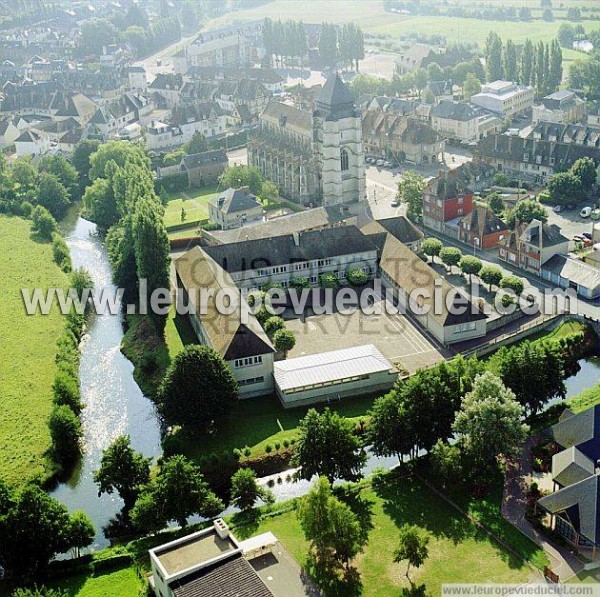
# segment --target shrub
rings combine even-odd
[[[242,455],[241,449],[235,448],[232,453],[233,453],[233,456],[236,461],[239,461]]]
[[[268,454],[272,452],[273,448],[270,443],[265,446],[265,452]]]
[[[283,447],[287,449],[290,445],[290,443],[288,439],[284,439],[283,442]]]
[[[251,454],[251,450],[250,448],[246,446],[244,449],[244,456],[249,457]]]
[[[337,277],[333,274],[329,273],[319,275],[319,285],[324,288],[330,288],[335,289],[339,287],[339,281]]]
[[[81,452],[80,439],[82,436],[81,424],[77,416],[72,409],[65,405],[54,407],[50,417],[49,425],[54,455],[57,461],[63,463],[72,463],[77,459]]]
[[[346,276],[349,283],[354,286],[363,286],[368,283],[369,278],[368,274],[367,274],[361,269],[349,269]]]
[[[52,239],[52,234],[57,230],[57,222],[47,209],[39,205],[35,207],[32,213],[33,230],[39,234],[43,238],[50,240]]]
[[[524,287],[524,283],[522,279],[513,275],[509,275],[501,279],[500,287],[504,289],[509,289],[513,290],[516,295],[522,294]]]
[[[280,451],[279,450],[281,447],[281,443],[279,442],[275,442],[274,446],[276,451]]]
[[[273,337],[273,340],[275,348],[278,352],[281,352],[285,355],[295,347],[296,339],[294,333],[289,330],[281,329],[276,331]]]
[[[281,317],[277,316],[271,316],[265,321],[264,328],[265,332],[270,336],[272,336],[279,330],[283,329],[285,326],[285,322]]]
[[[74,413],[79,414],[82,408],[78,380],[69,372],[59,367],[56,372],[53,388],[54,397],[53,400],[55,405],[60,406],[68,406]]]
[[[30,202],[26,201],[24,201],[20,206],[20,213],[22,217],[26,218],[30,218],[33,210],[33,206]]]
[[[65,241],[61,235],[55,232],[52,236],[52,242],[53,258],[55,262],[64,272],[69,273],[72,268],[72,266],[69,249]]]

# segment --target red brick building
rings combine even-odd
[[[498,247],[499,242],[507,236],[508,232],[508,228],[504,221],[500,218],[487,206],[476,205],[474,209],[460,220],[458,231],[458,239],[477,248],[486,249]]]

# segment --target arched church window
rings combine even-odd
[[[349,168],[349,160],[348,153],[346,149],[342,148],[341,151],[341,159],[340,157],[341,163],[341,170],[346,172]]]

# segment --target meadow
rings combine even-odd
[[[2,281],[4,303],[0,315],[0,393],[2,404],[0,411],[0,466],[1,476],[10,483],[24,482],[36,478],[44,478],[50,470],[44,455],[50,446],[48,422],[52,405],[52,386],[55,370],[56,341],[65,323],[58,310],[53,309],[48,316],[29,316],[25,313],[20,288],[45,288],[66,286],[66,277],[53,261],[51,244],[38,242],[31,237],[29,222],[19,218],[0,215],[0,274]]]

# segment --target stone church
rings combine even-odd
[[[260,116],[258,128],[248,141],[248,163],[259,168],[265,179],[274,181],[282,196],[299,203],[329,205],[359,201],[366,199],[365,165],[362,141],[361,115],[356,107],[354,98],[336,72],[328,78],[315,102],[315,111],[311,112],[278,102],[271,101]]]

